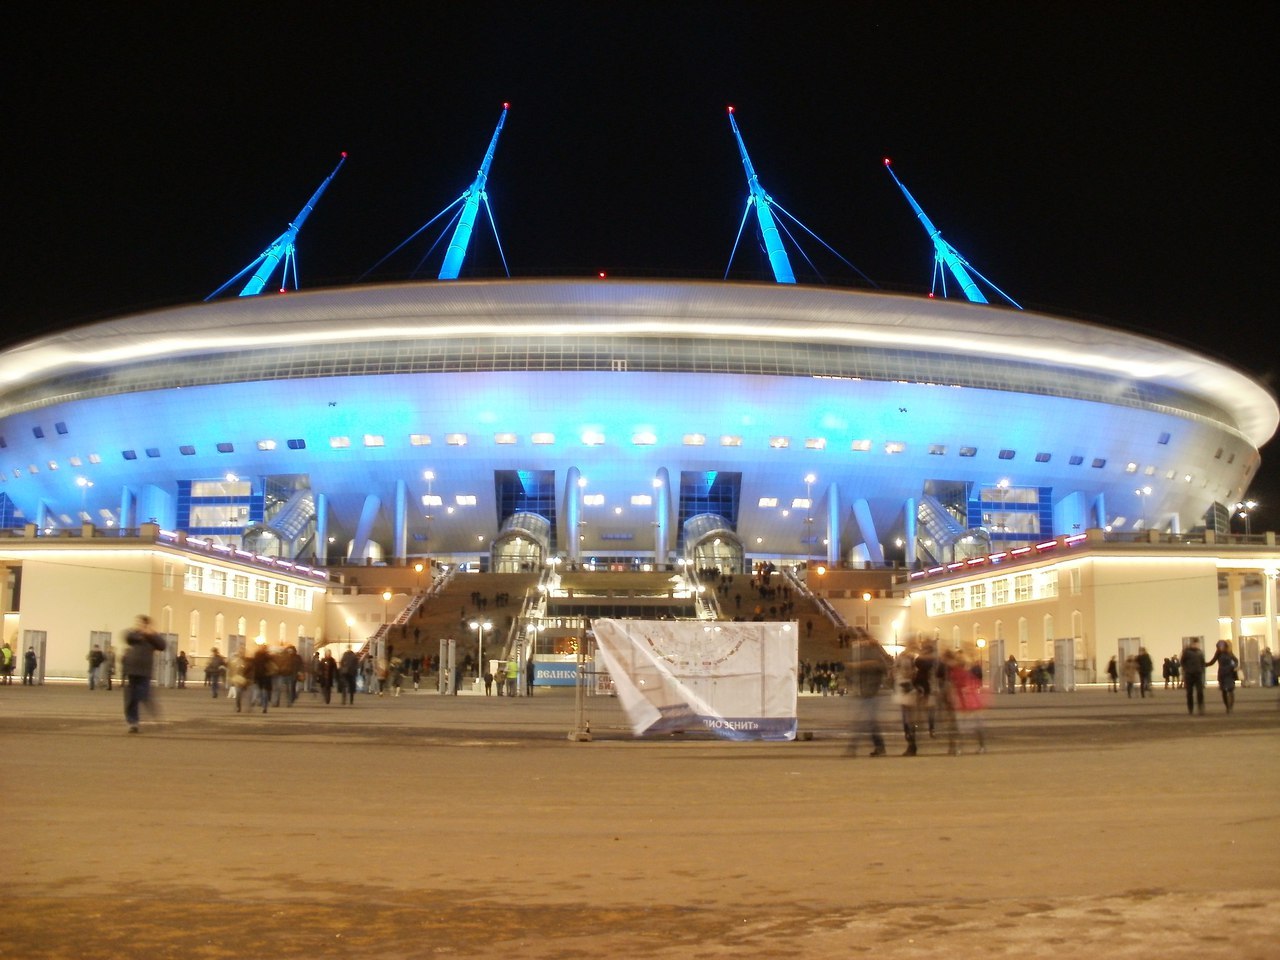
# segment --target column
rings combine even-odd
[[[323,494],[315,494],[315,527],[314,562],[320,566],[328,566],[328,530],[327,515],[328,511],[327,496]]]
[[[833,481],[829,486],[827,492],[827,511],[828,515],[826,560],[830,568],[838,568],[841,556],[840,550],[841,536],[841,510],[837,484]]]
[[[880,565],[884,563],[883,551],[870,510],[868,502],[865,498],[859,498],[853,502],[853,512],[854,518],[858,525],[868,560],[873,564]]]
[[[1277,569],[1269,568],[1264,571],[1264,612],[1266,619],[1266,645],[1274,654],[1276,650],[1277,635],[1275,615],[1276,602]]]
[[[377,518],[380,507],[380,498],[370,493],[365,500],[351,546],[350,561],[354,563],[359,562],[367,556],[372,530]]]
[[[565,552],[568,560],[575,564],[580,558],[580,522],[581,508],[580,470],[576,467],[570,467],[566,474],[566,482],[564,496],[564,512]]]
[[[124,485],[121,490],[121,496],[119,512],[119,528],[124,529],[134,529],[138,524],[136,512],[136,498],[130,487]]]
[[[915,498],[907,498],[904,502],[904,548],[906,569],[911,570],[916,568],[918,553],[918,506]]]
[[[1230,616],[1230,637],[1233,649],[1239,657],[1241,651],[1240,640],[1242,633],[1241,627],[1243,575],[1237,572],[1232,572],[1227,575],[1227,588]],[[1211,644],[1219,638],[1207,638],[1207,643]],[[1266,582],[1264,576],[1264,588]]]
[[[394,512],[393,545],[394,558],[397,563],[404,563],[407,559],[407,485],[403,479],[397,479],[395,489]]]
[[[653,479],[654,497],[655,565],[658,570],[664,569],[669,560],[670,548],[670,480],[667,468],[659,467]]]

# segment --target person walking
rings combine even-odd
[[[155,653],[165,649],[165,641],[152,628],[151,618],[146,615],[138,615],[134,628],[125,635],[126,648],[122,663],[122,671],[125,677],[124,690],[124,711],[129,734],[140,733],[140,708],[145,704],[154,715],[154,708],[151,701],[151,681],[153,673]]]
[[[1106,671],[1109,681],[1109,690],[1112,692],[1118,692],[1119,688],[1119,670],[1117,664],[1117,658],[1114,654],[1110,659],[1107,666]]]
[[[1188,715],[1193,714],[1197,708],[1200,715],[1204,715],[1204,690],[1206,665],[1203,651],[1199,648],[1199,639],[1193,636],[1183,651],[1179,660],[1186,692]]]
[[[1007,694],[1015,694],[1018,678],[1018,664],[1015,657],[1011,654],[1005,663],[1004,668],[1005,686]]]
[[[871,756],[882,756],[886,754],[885,741],[879,727],[879,699],[891,666],[890,658],[881,645],[869,634],[864,632],[854,641],[850,665],[851,681],[855,705],[855,720],[852,739],[848,752],[850,756],[856,756],[860,737],[865,735],[871,740],[872,746]]]
[[[352,650],[348,649],[342,655],[338,664],[338,683],[340,695],[340,703],[354,705],[357,685],[357,676],[359,669],[359,662],[357,656]]]
[[[1138,655],[1136,659],[1140,683],[1140,695],[1144,698],[1149,694],[1153,695],[1152,682],[1154,665],[1151,657],[1145,647],[1140,647]]]
[[[38,664],[38,659],[33,647],[28,647],[24,655],[24,666],[22,682],[23,685],[35,685],[35,674]]]
[[[893,673],[894,685],[891,700],[900,707],[903,734],[907,744],[903,756],[914,756],[918,753],[916,734],[919,704],[919,692],[915,685],[916,664],[914,651],[909,646],[904,648],[894,660]]]
[[[324,655],[319,661],[316,671],[317,682],[325,704],[330,704],[333,685],[338,679],[338,663],[330,651],[326,650]],[[341,694],[341,684],[339,684]]]
[[[226,669],[226,660],[215,645],[205,666],[206,681],[211,687],[213,699],[217,699],[222,679]]]
[[[12,685],[12,678],[16,665],[16,655],[8,641],[4,641],[3,645],[0,645],[0,680],[6,685]]]
[[[1235,696],[1234,688],[1238,680],[1239,661],[1233,653],[1230,641],[1220,639],[1217,643],[1214,655],[1206,664],[1206,668],[1216,664],[1218,668],[1218,683],[1221,695],[1228,714],[1233,712]]]
[[[184,650],[180,652],[175,662],[176,670],[176,677],[178,689],[185,688],[188,670],[190,662]]]
[[[87,656],[88,664],[88,672],[87,677],[89,690],[95,690],[97,678],[105,658],[103,653],[99,644],[95,644]]]

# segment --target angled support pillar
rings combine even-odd
[[[399,564],[407,561],[407,485],[403,479],[396,480],[394,507],[394,558]]]
[[[581,491],[580,487],[581,473],[577,467],[572,467],[567,471],[564,498],[565,536],[566,541],[565,548],[567,559],[572,563],[576,563],[580,556],[580,537]]]
[[[372,531],[381,506],[380,497],[371,494],[366,497],[357,526],[356,532],[351,545],[349,561],[357,562],[366,558],[371,540]]]
[[[827,540],[826,558],[829,568],[838,568],[841,556],[840,552],[841,536],[841,509],[837,484],[833,482],[829,485],[827,493],[828,506]]]
[[[867,500],[862,497],[853,502],[853,514],[859,528],[867,558],[873,564],[880,565],[884,564],[884,555]]]
[[[667,468],[659,467],[653,479],[655,516],[654,520],[655,540],[655,565],[658,570],[665,569],[669,559],[670,551],[670,480]]]
[[[904,542],[905,564],[908,571],[916,568],[918,555],[917,502],[915,498],[907,498],[904,502]]]

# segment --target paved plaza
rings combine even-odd
[[[325,706],[306,693],[293,708],[239,714],[198,685],[158,692],[160,717],[127,736],[120,695],[69,684],[0,687],[0,794],[4,809],[0,958],[434,958],[742,958],[913,957],[1268,958],[1280,955],[1280,711],[1275,690],[1244,689],[1230,718],[1210,686],[1207,717],[1188,717],[1180,690],[1132,700],[1103,690],[1000,697],[987,715],[989,752],[949,757],[945,741],[922,738],[920,757],[902,758],[902,735],[888,722],[890,757],[848,756],[850,700],[802,696],[799,742],[734,744],[690,734],[636,742],[611,697],[588,698],[592,742],[571,742],[573,692],[547,691],[521,699],[407,693],[398,699],[360,696],[355,707]]]

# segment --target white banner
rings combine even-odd
[[[610,675],[635,735],[703,729],[723,738],[737,740],[793,740],[796,733],[798,630],[796,623],[747,622],[644,621],[598,619],[593,622],[599,660]]]

